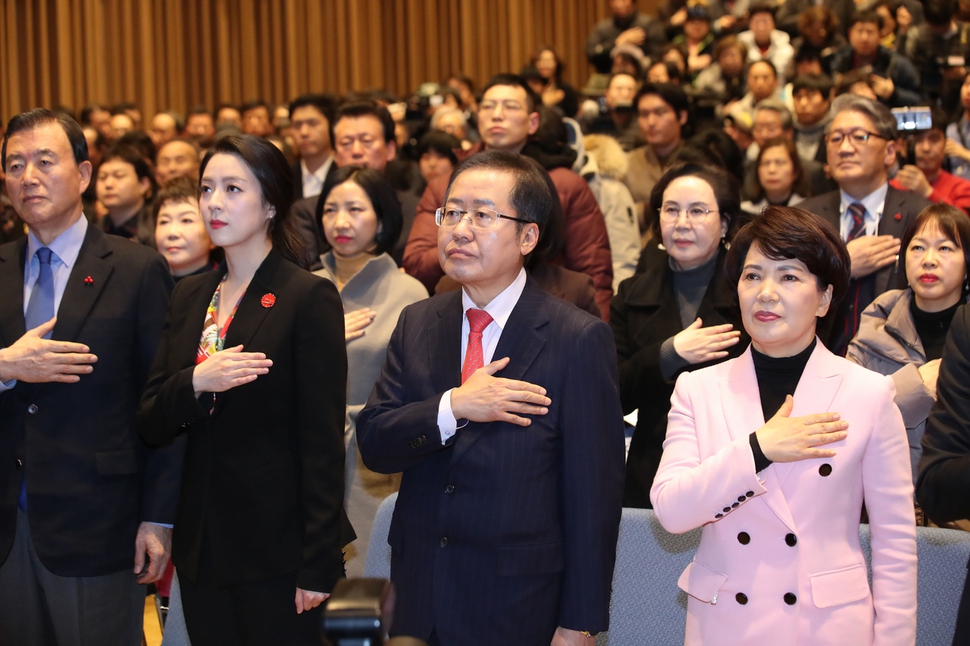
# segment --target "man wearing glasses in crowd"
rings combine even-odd
[[[828,345],[835,353],[844,354],[848,343],[857,331],[861,312],[879,295],[888,290],[906,287],[905,271],[897,264],[902,234],[919,212],[931,203],[921,195],[889,186],[888,171],[895,164],[897,131],[895,118],[884,105],[863,97],[847,94],[835,100],[832,107],[834,117],[826,131],[824,141],[830,173],[840,189],[807,200],[798,206],[828,220],[840,230],[851,257],[851,282],[844,312],[834,320]]]
[[[563,235],[562,266],[570,270],[587,274],[593,279],[597,303],[604,319],[608,318],[610,301],[612,297],[612,259],[604,217],[593,194],[584,179],[570,169],[574,159],[565,150],[558,154],[549,154],[529,138],[539,129],[541,101],[520,75],[498,74],[485,85],[478,113],[478,127],[482,140],[468,151],[454,150],[459,160],[485,150],[505,151],[532,158],[544,168],[556,189],[554,209],[561,206]],[[403,266],[408,273],[421,281],[432,294],[443,273],[438,257],[434,211],[443,204],[448,177],[440,177],[431,181],[421,198],[403,257]]]
[[[433,646],[536,644],[593,646],[595,632],[606,630],[622,492],[624,448],[616,362],[611,329],[599,319],[542,291],[524,269],[525,258],[535,249],[554,199],[541,168],[518,154],[490,150],[461,162],[435,216],[438,258],[446,274],[463,288],[409,306],[403,311],[391,339],[382,374],[357,422],[360,454],[368,468],[383,473],[404,472],[388,539],[392,547],[391,578],[398,593],[391,633],[421,638]]]

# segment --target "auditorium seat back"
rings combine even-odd
[[[700,528],[681,535],[669,534],[660,524],[652,510],[623,509],[620,527],[610,613],[610,632],[598,635],[597,646],[666,645],[676,646],[683,643],[687,595],[677,587],[676,581],[692,559],[700,540]],[[945,646],[951,643],[959,604],[970,558],[970,533],[948,529],[917,527],[919,568],[918,579],[918,623],[917,646]],[[376,516],[365,566],[365,576],[383,578],[390,577],[390,548],[386,541],[397,493],[383,501]],[[869,525],[860,525],[860,538],[867,561],[871,558]]]

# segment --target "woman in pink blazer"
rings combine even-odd
[[[913,645],[916,633],[916,550],[912,486],[905,429],[894,399],[893,381],[831,354],[816,338],[816,323],[855,286],[849,283],[850,256],[834,227],[804,210],[771,206],[738,233],[727,260],[727,275],[737,283],[742,319],[753,343],[741,357],[679,377],[673,396],[662,460],[651,491],[653,506],[665,529],[679,534],[703,525],[699,550],[677,584],[689,594],[685,644],[792,644]],[[872,541],[872,588],[857,533],[864,498],[870,521]]]

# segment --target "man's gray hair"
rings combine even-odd
[[[754,110],[755,117],[760,110],[770,110],[779,114],[781,119],[783,129],[786,131],[792,131],[794,128],[794,123],[792,113],[782,101],[776,98],[766,98],[757,103]]]
[[[438,130],[438,124],[441,118],[446,115],[455,113],[460,115],[462,127],[467,128],[467,119],[464,114],[460,109],[452,107],[442,107],[434,112],[431,119],[430,126],[432,130]]]
[[[882,104],[874,100],[853,94],[847,93],[836,98],[833,102],[831,109],[833,117],[844,111],[856,112],[865,116],[872,122],[875,133],[889,141],[894,141],[898,138],[897,122],[890,110]],[[830,121],[825,130],[825,135],[829,132],[832,122]]]

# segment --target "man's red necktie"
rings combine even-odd
[[[461,382],[464,383],[474,371],[484,366],[484,356],[482,342],[482,334],[484,330],[494,319],[484,310],[469,308],[466,313],[469,323],[469,333],[464,364],[462,369]]]

